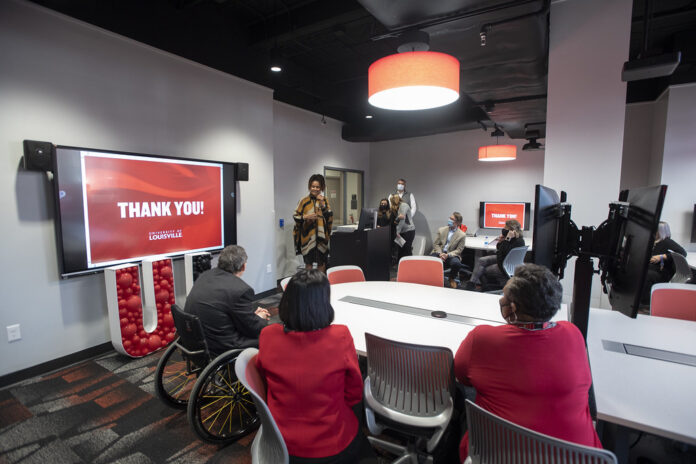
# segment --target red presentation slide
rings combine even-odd
[[[507,220],[516,219],[521,225],[523,229],[525,226],[524,222],[525,216],[525,203],[485,203],[484,220],[484,228],[503,228]]]
[[[172,160],[154,161],[120,155],[93,154],[83,151],[83,187],[89,266],[99,265],[147,256],[190,250],[199,250],[221,247],[223,243],[222,218],[222,165]]]

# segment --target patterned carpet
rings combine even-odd
[[[253,434],[229,446],[222,448],[201,442],[189,427],[185,412],[170,408],[156,398],[154,392],[154,373],[161,351],[136,360],[114,353],[23,382],[0,392],[0,464],[92,463],[99,464],[118,463],[129,464],[162,463],[250,463],[249,448]]]

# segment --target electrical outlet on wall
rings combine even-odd
[[[8,342],[11,342],[16,341],[21,339],[20,325],[19,324],[15,324],[6,327],[7,330]]]

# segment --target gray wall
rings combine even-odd
[[[326,124],[322,123],[320,115],[303,110],[282,103],[274,102],[274,133],[275,197],[276,265],[278,278],[293,274],[299,262],[295,255],[292,239],[293,222],[292,214],[301,198],[308,194],[307,183],[312,173],[324,173],[324,166],[365,171],[364,183],[366,192],[370,180],[369,171],[369,145],[365,143],[354,143],[346,142],[341,139],[341,123],[329,118],[325,118]],[[278,221],[284,218],[285,226],[280,229]]]
[[[670,224],[673,239],[692,252],[696,252],[696,244],[690,243],[691,231],[694,208],[696,201],[696,188],[693,183],[696,178],[696,124],[696,84],[690,84],[670,87],[662,167],[661,183],[668,185],[668,190],[661,218]]]
[[[3,269],[0,284],[0,376],[109,341],[103,274],[59,280],[51,190],[45,174],[18,170],[23,139],[44,140],[59,144],[250,163],[250,181],[239,184],[238,242],[249,250],[250,261],[244,278],[257,292],[275,288],[275,272],[266,273],[266,264],[274,265],[273,106],[272,91],[87,25],[29,3],[7,0],[0,2],[0,153],[3,165],[0,171],[0,204],[3,220],[3,240],[0,246]],[[22,340],[8,344],[5,325],[21,324]]]
[[[506,137],[500,137],[500,144],[516,144],[518,148],[517,160],[504,162],[478,162],[478,148],[483,145],[495,144],[495,138],[490,137],[490,131],[473,130],[430,136],[374,143],[370,145],[371,192],[368,198],[371,206],[377,207],[379,199],[395,191],[397,178],[407,179],[407,190],[413,192],[417,201],[416,234],[427,236],[427,253],[435,231],[446,224],[450,214],[455,210],[461,212],[465,223],[473,233],[478,227],[479,201],[515,201],[534,202],[534,185],[542,182],[543,174],[544,151],[522,151],[521,147],[526,141],[512,141]]]
[[[646,102],[626,105],[620,187],[622,190],[637,187],[648,186],[649,168],[652,150],[654,102]]]

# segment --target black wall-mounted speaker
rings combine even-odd
[[[248,163],[236,163],[236,180],[239,181],[248,181],[249,179],[249,167]]]
[[[46,142],[29,140],[24,140],[23,143],[24,148],[23,163],[24,170],[41,171],[52,171],[53,161],[55,153],[54,147],[50,142]]]

